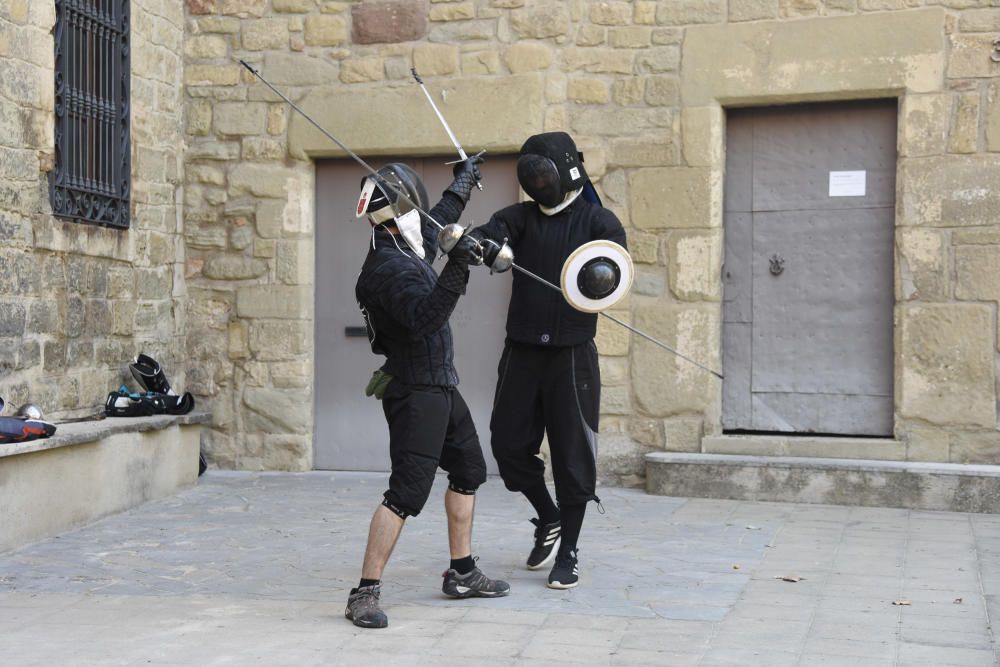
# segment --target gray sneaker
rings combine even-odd
[[[443,573],[443,582],[442,589],[445,595],[455,598],[484,597],[500,597],[508,595],[510,591],[509,583],[499,580],[491,580],[477,567],[463,575],[452,568]]]
[[[345,613],[345,617],[352,621],[357,626],[365,628],[385,628],[388,624],[387,615],[379,608],[380,585],[375,585],[352,589],[349,596]]]

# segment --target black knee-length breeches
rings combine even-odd
[[[544,476],[544,464],[538,455],[544,433],[548,434],[557,500],[561,505],[583,504],[595,499],[597,442],[600,399],[600,376],[596,346],[592,341],[572,347],[546,347],[507,342],[500,361],[495,403],[491,421],[491,445],[502,478],[509,491],[521,491],[538,483]]]
[[[388,489],[384,495],[386,505],[401,516],[415,516],[420,513],[429,495],[437,468],[447,471],[451,489],[464,493],[473,493],[486,479],[486,466],[474,424],[465,401],[455,387],[406,385],[394,379],[387,387],[382,402],[390,433],[391,472]]]

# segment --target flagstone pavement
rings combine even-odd
[[[440,593],[441,573],[447,566],[447,536],[442,499],[446,481],[441,477],[423,514],[408,521],[385,576],[382,599],[391,624],[384,630],[361,630],[342,617],[348,589],[357,582],[368,521],[386,485],[386,474],[323,472],[297,474],[209,472],[190,490],[0,556],[0,665],[7,667],[93,665],[317,665],[522,666],[757,665],[997,665],[1000,654],[991,622],[1000,612],[1000,516],[883,509],[657,497],[633,489],[599,488],[604,514],[591,504],[580,543],[581,586],[565,592],[545,588],[545,571],[529,572],[522,565],[532,540],[531,507],[492,477],[478,495],[474,547],[485,573],[511,582],[512,595],[501,599],[448,600]]]

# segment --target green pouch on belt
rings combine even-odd
[[[381,369],[377,369],[373,374],[371,379],[365,389],[365,395],[374,397],[378,400],[382,400],[387,385],[392,381],[393,377]]]

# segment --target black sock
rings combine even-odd
[[[560,512],[551,497],[543,480],[533,486],[521,491],[535,509],[542,524],[551,523],[560,520]]]
[[[380,584],[380,579],[370,579],[360,578],[359,588]]]
[[[458,559],[451,559],[450,564],[450,569],[456,570],[459,574],[463,575],[472,571],[475,567],[475,562],[471,555]]]
[[[587,504],[583,504],[562,506],[560,509],[561,513],[561,541],[558,554],[562,555],[568,555],[570,551],[576,551],[577,543],[581,530]]]

